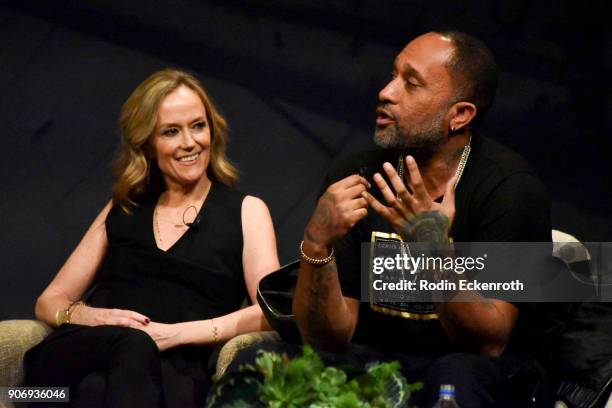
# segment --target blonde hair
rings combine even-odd
[[[113,203],[129,213],[136,204],[135,198],[151,192],[160,192],[164,190],[164,182],[156,162],[147,158],[150,147],[149,142],[154,133],[157,123],[159,106],[164,98],[180,86],[185,85],[198,94],[205,108],[211,134],[210,162],[207,171],[210,179],[232,186],[238,181],[238,171],[226,156],[227,132],[227,123],[214,105],[201,83],[191,74],[175,69],[164,69],[151,75],[134,90],[122,107],[119,119],[119,125],[122,141],[121,147],[114,166],[117,179],[113,191]]]

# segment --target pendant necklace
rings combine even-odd
[[[182,224],[172,223],[177,228],[184,226],[188,228],[194,224],[198,222],[199,215],[199,211],[197,205],[196,207],[197,202],[191,205],[187,206],[183,212],[182,219]],[[157,238],[159,241],[160,247],[163,247],[163,241],[159,224],[158,206],[156,202],[154,209],[154,221],[155,229],[157,234]],[[191,209],[195,214],[194,221],[186,221],[186,213]],[[200,204],[200,210],[210,190],[212,183],[210,183],[204,194],[203,200]]]

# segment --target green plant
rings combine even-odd
[[[244,382],[256,386],[259,406],[274,408],[390,408],[407,407],[411,393],[421,388],[421,383],[408,384],[400,372],[400,365],[397,361],[373,364],[355,375],[348,374],[343,369],[335,367],[327,367],[312,348],[304,345],[302,356],[293,359],[270,352],[261,351],[254,364],[242,367],[241,374],[252,373]],[[236,407],[249,406],[242,399],[231,405]]]

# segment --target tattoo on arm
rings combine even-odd
[[[331,212],[331,206],[335,205],[335,199],[334,195],[326,191],[320,199],[320,210],[315,212],[313,221],[315,225],[319,228],[327,227],[330,224],[332,215]]]
[[[308,324],[313,333],[317,333],[328,329],[328,316],[329,298],[330,290],[334,284],[336,272],[336,265],[333,261],[328,264],[321,266],[312,267],[318,270],[312,272],[309,289],[309,300],[307,314],[307,318]]]
[[[405,222],[402,228],[402,235],[405,239],[416,242],[423,242],[442,243],[448,241],[449,221],[446,216],[437,211],[428,211],[426,212],[417,213],[416,216],[409,219]]]
[[[335,205],[335,199],[334,195],[328,192],[325,192],[320,199],[316,210],[311,221],[313,228],[306,228],[305,237],[309,240],[315,242],[317,241],[317,232],[328,227],[332,221],[332,213],[331,206]]]

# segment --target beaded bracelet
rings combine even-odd
[[[330,262],[334,259],[335,252],[333,247],[332,247],[330,255],[325,258],[312,258],[305,254],[303,247],[304,242],[302,239],[300,246],[300,250],[301,258],[307,263],[317,266],[321,266],[326,264]]]

